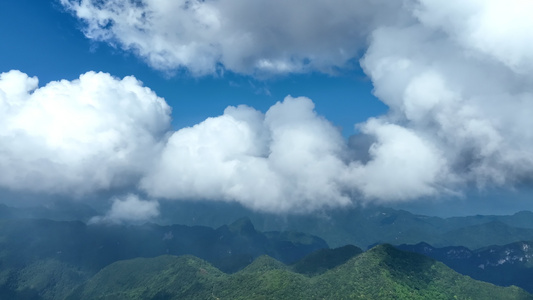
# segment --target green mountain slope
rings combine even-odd
[[[441,263],[423,256],[401,251],[387,245],[382,245],[374,248],[356,257],[345,264],[325,274],[330,282],[337,286],[331,298],[380,299],[532,299],[531,295],[516,287],[504,288],[483,282],[473,280],[469,277],[461,275],[452,270]],[[319,286],[320,291],[326,289]],[[321,297],[326,295],[322,292]]]
[[[216,229],[198,226],[191,227],[182,225],[162,226],[151,224],[128,226],[87,225],[81,222],[62,222],[47,220],[21,219],[0,219],[0,299],[61,299],[80,284],[106,266],[116,261],[144,257],[155,257],[166,254],[179,255],[193,255],[208,261],[224,272],[234,272],[247,266],[256,258],[265,254],[276,258],[284,263],[293,263],[310,253],[328,246],[322,239],[301,233],[289,232],[268,232],[267,234],[257,231],[248,219],[242,219],[229,225],[225,225]]]
[[[260,257],[246,268],[234,274],[226,274],[219,271],[203,260],[189,256],[164,256],[147,259],[137,259],[113,263],[101,271],[74,292],[68,299],[309,299],[533,299],[531,295],[516,287],[505,288],[474,280],[455,272],[443,264],[418,254],[404,252],[387,245],[381,245],[354,257],[342,264],[319,275],[309,277],[292,271],[284,265],[269,257]]]
[[[71,294],[67,299],[107,299],[111,300],[122,299],[209,299],[214,286],[225,274],[201,259],[191,256],[162,256],[155,258],[138,258],[130,260],[116,262],[102,270],[86,283]]]
[[[310,254],[291,266],[292,270],[298,273],[310,275],[314,275],[321,274],[333,268],[343,264],[353,257],[362,253],[361,249],[352,245],[347,245],[334,249],[320,249]]]

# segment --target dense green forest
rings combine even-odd
[[[271,258],[264,256],[257,259],[245,269],[233,274],[223,273],[208,263],[192,256],[163,256],[155,258],[141,258],[113,263],[101,271],[73,292],[67,299],[533,299],[531,295],[515,287],[504,288],[477,281],[465,276],[458,274],[443,264],[423,256],[398,250],[388,245],[380,245],[362,254],[357,255],[340,265],[314,276],[297,273],[294,266],[286,266]],[[317,261],[307,259],[308,263]]]

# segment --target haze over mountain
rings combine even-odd
[[[379,243],[404,244],[413,244],[425,242],[437,247],[450,246],[463,246],[473,249],[495,245],[505,245],[513,242],[533,240],[533,212],[524,211],[511,215],[481,215],[465,217],[440,218],[414,214],[406,211],[377,206],[327,211],[317,214],[304,215],[294,214],[283,215],[254,212],[239,205],[200,203],[189,202],[180,204],[162,205],[163,213],[152,221],[159,224],[166,225],[179,224],[193,226],[204,226],[218,228],[242,218],[249,219],[259,231],[294,231],[303,232],[321,237],[332,247],[337,247],[352,244],[365,249]],[[98,216],[98,211],[85,205],[67,205],[60,202],[55,205],[19,208],[0,205],[0,219],[15,219],[26,218],[49,219],[59,221],[80,221],[96,225],[119,224]]]
[[[248,216],[259,230],[291,230],[307,232],[324,238],[330,246],[337,247],[349,244],[353,244],[365,249],[378,243],[389,243],[394,244],[426,242],[436,246],[462,245],[473,249],[496,244],[502,245],[517,241],[533,240],[533,212],[524,211],[511,215],[481,215],[462,217],[443,218],[414,214],[404,210],[397,210],[381,206],[372,206],[324,211],[318,214],[303,215],[295,214],[271,214],[254,212],[237,205],[198,203],[183,203],[170,206],[163,205],[164,211],[159,222],[209,226],[216,227],[244,216]]]
[[[524,241],[504,245],[484,247],[479,249],[471,250],[467,248],[459,246],[436,248],[426,243],[421,243],[414,245],[400,245],[396,248],[422,254],[442,262],[459,273],[467,275],[475,279],[493,283],[502,286],[516,285],[530,292],[533,292],[533,284],[530,279],[533,274],[533,241]]]

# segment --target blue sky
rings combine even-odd
[[[445,7],[421,0],[385,4],[366,0],[325,4],[317,0],[301,10],[296,2],[262,1],[256,3],[219,1],[182,3],[165,1],[137,6],[126,0],[106,1],[102,7],[91,1],[9,1],[0,2],[0,72],[21,71],[2,78],[5,82],[4,131],[2,168],[12,170],[0,179],[0,188],[12,195],[28,193],[85,199],[104,193],[108,204],[135,198],[130,204],[153,214],[158,201],[193,200],[235,201],[253,209],[276,212],[311,212],[331,207],[377,203],[432,214],[509,213],[530,207],[530,186],[533,175],[533,140],[530,113],[533,106],[531,47],[521,42],[532,35],[523,29],[529,17],[515,13],[532,9],[524,3],[505,4],[495,0],[484,4],[473,1],[466,9],[458,0]],[[40,83],[22,94],[8,90],[19,83],[31,86],[34,75]],[[101,163],[110,166],[101,171],[90,167]],[[87,101],[102,111],[92,114]],[[256,110],[244,108],[224,109],[243,104]],[[76,127],[71,120],[89,120]],[[122,79],[130,75],[141,82]],[[486,24],[500,24],[499,31]],[[92,86],[102,86],[101,91],[93,91]],[[63,85],[47,83],[66,80]],[[48,125],[31,125],[42,120]]]
[[[6,1],[1,4],[1,28],[10,29],[0,31],[0,36],[5,43],[0,49],[0,54],[3,58],[0,62],[2,72],[16,69],[39,78],[40,85],[44,85],[50,81],[65,79],[70,80],[76,79],[81,74],[91,70],[106,72],[118,77],[133,75],[167,101],[173,108],[173,125],[175,129],[196,124],[211,116],[220,115],[228,105],[246,104],[263,111],[288,95],[309,97],[315,102],[317,111],[343,130],[345,137],[355,133],[354,124],[365,121],[368,117],[383,114],[388,108],[371,94],[372,84],[360,68],[337,77],[318,73],[294,75],[280,75],[262,80],[229,72],[223,75],[207,75],[200,77],[193,77],[187,74],[169,75],[162,71],[154,70],[132,54],[103,43],[92,41],[86,38],[80,29],[81,23],[56,1],[40,1],[22,0],[20,1]]]

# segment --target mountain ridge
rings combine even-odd
[[[70,295],[67,299],[206,299],[215,297],[222,299],[340,299],[344,298],[365,299],[450,299],[456,297],[474,299],[533,299],[533,296],[516,287],[505,288],[474,280],[455,272],[441,263],[424,256],[398,250],[389,245],[380,245],[354,257],[342,264],[321,274],[309,277],[292,271],[269,257],[259,257],[249,267],[232,274],[224,274],[200,259],[188,257],[169,257],[117,262],[108,266]],[[143,262],[162,259],[174,260],[177,263],[159,263],[151,265],[164,265],[158,275],[151,272],[147,274],[153,278],[147,281],[143,275]],[[117,280],[127,282],[119,285],[129,287],[118,292],[111,288]],[[113,273],[126,274],[125,277],[116,278],[108,275]],[[177,284],[184,277],[190,278],[185,283]],[[127,272],[122,271],[124,266],[130,267]],[[195,281],[194,286],[188,283]]]
[[[504,245],[495,245],[473,250],[460,246],[434,247],[427,243],[421,243],[414,245],[399,245],[394,247],[403,250],[421,254],[432,258],[442,262],[459,273],[470,276],[475,279],[484,281],[503,286],[515,285],[524,289],[529,292],[533,292],[533,284],[530,279],[533,277],[533,241],[522,241]]]

